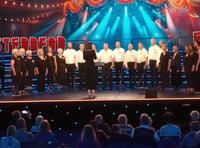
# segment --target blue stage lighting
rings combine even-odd
[[[81,35],[85,32],[86,32],[86,31],[89,27],[100,14],[100,12],[97,13],[92,17],[83,25],[70,36],[66,39],[69,40],[75,40],[79,39]]]
[[[125,39],[131,39],[131,30],[130,19],[128,15],[128,9],[126,5],[124,8],[124,13],[123,24],[123,28],[122,32],[123,30],[122,38]]]
[[[116,32],[120,19],[120,17],[118,16],[113,25],[111,28],[112,28],[110,32],[110,36],[113,36]]]
[[[107,28],[109,22],[112,12],[112,6],[109,10],[109,14],[108,12],[105,17],[103,19],[99,24],[94,32],[89,38],[92,39],[95,38],[93,37],[97,38],[96,35],[97,34],[98,34],[98,38],[101,39],[103,39],[105,34],[105,32]]]

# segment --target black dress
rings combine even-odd
[[[63,56],[59,57],[57,54],[56,58],[57,64],[57,73],[56,77],[57,79],[57,83],[60,85],[64,85],[65,83],[65,70],[66,66],[65,61],[65,57]]]
[[[14,60],[15,64],[14,62],[14,67],[16,74],[16,75],[15,77],[12,70],[12,84],[16,86],[21,86],[21,80],[22,82],[21,77],[21,65],[20,58],[18,57],[13,56],[11,59],[12,60]]]
[[[35,64],[35,59],[34,61],[33,57],[30,58],[32,59],[26,58],[26,66],[28,73],[27,77],[26,78],[26,86],[31,87],[32,86],[32,82],[34,74],[34,69],[36,65]]]
[[[48,70],[47,79],[48,84],[49,86],[53,86],[55,79],[55,64],[53,55],[51,56],[49,56],[47,55],[46,65]]]
[[[2,90],[4,90],[5,80],[5,66],[3,62],[0,62],[0,76],[1,82]]]
[[[194,54],[187,53],[185,54],[184,63],[184,67],[187,83],[187,87],[190,88],[194,88],[194,72],[192,72],[192,68],[194,64],[195,66],[195,61]]]
[[[162,52],[160,58],[160,72],[162,84],[162,89],[168,88],[167,87],[169,84],[169,76],[168,65],[170,58],[170,53],[168,52],[166,52],[165,56]]]
[[[85,74],[87,89],[93,90],[91,89],[96,89],[96,84],[97,86],[96,79],[97,79],[96,76],[96,70],[94,62],[94,59],[98,58],[96,56],[96,54],[94,50],[87,50],[89,51],[84,51],[83,54],[83,56],[86,62],[85,63]]]
[[[181,79],[181,58],[179,53],[178,52],[175,56],[173,53],[171,64],[171,69],[172,71],[171,76],[172,76],[171,80],[172,84],[175,88],[179,88],[180,87]]]
[[[35,60],[36,67],[38,68],[39,74],[37,76],[37,88],[39,92],[44,92],[45,90],[45,80],[46,66],[46,57],[43,59],[41,59],[38,55]]]
[[[27,70],[26,67],[26,58],[21,56],[18,56],[19,59],[20,57],[21,68],[22,76],[21,77],[21,81],[20,90],[24,90],[25,84],[26,70]]]

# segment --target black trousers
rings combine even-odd
[[[66,64],[67,70],[67,84],[70,88],[70,84],[72,84],[73,89],[75,86],[75,64]]]
[[[112,84],[112,69],[110,68],[112,64],[110,61],[109,63],[105,63],[102,69],[103,79],[103,88],[107,87],[106,86],[107,79],[109,82],[110,87]]]
[[[83,85],[85,82],[85,63],[78,63],[79,71],[79,77],[80,83],[80,87],[83,87]]]
[[[117,85],[122,86],[123,84],[123,62],[115,62],[115,67],[116,75],[116,79]]]
[[[32,85],[33,80],[33,76],[34,74],[30,72],[29,72],[26,78],[26,86],[31,87]]]
[[[195,72],[193,72],[189,69],[185,70],[185,71],[187,83],[187,87],[190,88],[194,88],[195,84],[195,78],[194,80],[195,74]],[[185,69],[186,69],[186,68],[185,67]]]
[[[22,73],[21,80],[21,84],[19,86],[19,90],[24,90],[26,82],[26,78],[25,74],[26,76],[26,71],[23,71]]]
[[[178,67],[174,66],[171,67],[172,71],[171,74],[172,78],[171,76],[171,81],[172,85],[176,88],[179,88],[181,83],[181,73],[179,69],[179,73],[178,71],[177,73]]]
[[[156,66],[157,61],[155,60],[150,60],[149,63],[150,68],[151,82],[152,87],[156,86],[155,85],[155,81],[157,85],[158,83],[158,68]]]
[[[161,70],[160,73],[162,84],[161,86],[163,90],[164,89],[167,88],[169,84],[169,71],[165,70]]]
[[[130,85],[134,84],[135,82],[135,72],[134,65],[135,67],[135,62],[129,62],[127,63],[129,70],[128,69],[129,75],[129,79]]]
[[[1,85],[2,86],[1,89],[4,90],[5,84],[5,77],[4,73],[0,73]]]
[[[47,81],[48,86],[53,86],[53,85],[55,81],[55,74],[53,70],[55,69],[48,68]]]
[[[144,85],[146,85],[146,69],[144,69],[145,63],[146,62],[141,62],[143,63],[137,63],[138,78],[139,84],[138,85],[139,87],[142,86],[143,81],[144,81]]]
[[[45,90],[45,72],[40,72],[37,76],[37,88],[39,92],[44,92]]]

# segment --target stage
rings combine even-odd
[[[157,90],[157,97],[149,98],[146,97],[146,93],[145,89],[122,89],[120,90],[97,90],[96,93],[96,98],[94,99],[88,99],[87,96],[87,91],[85,90],[76,90],[75,92],[69,91],[71,90],[66,90],[62,92],[48,93],[49,92],[41,93],[33,92],[30,94],[28,94],[20,96],[13,96],[12,97],[10,93],[7,93],[7,96],[0,96],[0,104],[9,103],[44,103],[71,102],[108,102],[118,102],[116,101],[124,102],[128,101],[129,102],[135,102],[139,103],[140,102],[142,103],[150,101],[158,102],[162,101],[163,102],[176,101],[180,103],[184,101],[189,101],[196,100],[196,101],[200,100],[200,93],[198,92],[197,92],[193,94],[186,94],[185,89],[181,89],[178,91],[174,91],[171,89],[164,91]]]

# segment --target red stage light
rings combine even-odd
[[[44,8],[44,5],[42,3],[41,8]]]
[[[53,3],[52,5],[53,9],[55,6]]]
[[[16,5],[16,2],[14,0],[13,5]]]
[[[36,3],[34,6],[36,9],[38,7]]]
[[[21,2],[20,6],[24,6],[23,2],[22,4]]]
[[[48,5],[45,7],[49,8],[49,5]]]
[[[4,4],[7,4],[9,2],[5,1],[4,0]]]
[[[31,6],[29,3],[28,5],[29,9]]]

